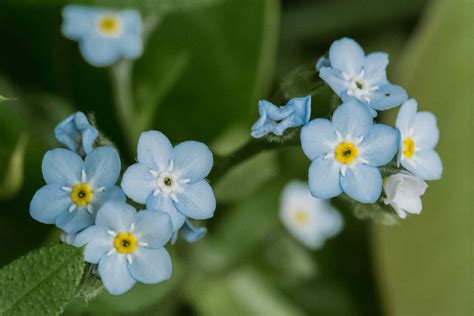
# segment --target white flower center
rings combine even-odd
[[[361,157],[361,155],[365,150],[358,145],[364,140],[363,136],[356,138],[349,134],[344,137],[338,132],[336,131],[337,138],[335,142],[331,146],[333,149],[325,155],[324,159],[332,159],[336,166],[340,167],[340,172],[344,177],[348,168],[352,168],[359,163],[367,164],[369,162]]]
[[[377,86],[371,86],[370,84],[364,77],[365,73],[363,69],[358,75],[352,76],[345,73],[342,73],[343,78],[346,82],[347,90],[348,88],[347,94],[356,98],[362,101],[369,102],[371,101],[371,97],[373,92],[378,90],[380,88]]]
[[[153,193],[154,197],[159,194],[163,194],[170,197],[173,201],[178,202],[177,194],[184,192],[183,185],[190,182],[190,179],[186,178],[183,178],[180,172],[174,170],[173,161],[174,160],[170,160],[169,166],[161,170],[149,170],[150,174],[155,177],[155,184],[156,188]]]

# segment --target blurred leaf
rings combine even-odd
[[[57,246],[43,248],[18,259],[12,263],[0,270],[0,314],[11,315],[60,315],[71,298],[75,295],[84,270],[82,250],[66,245],[55,245]]]
[[[3,167],[7,169],[6,170],[0,183],[0,200],[8,198],[13,195],[21,189],[23,183],[24,173],[24,161],[27,142],[27,137],[23,134],[18,141],[16,146],[12,154],[8,163]]]
[[[474,44],[472,36],[474,28],[473,1],[431,1],[430,7],[406,49],[399,71],[401,81],[411,96],[417,98],[419,110],[433,112],[437,117],[440,130],[440,141],[437,149],[443,161],[444,173],[441,180],[429,182],[429,187],[423,199],[423,210],[421,214],[410,216],[397,226],[388,228],[379,226],[375,227],[377,261],[388,313],[394,315],[474,315],[473,294],[472,251],[473,230],[472,225],[473,180],[472,155],[473,99],[472,80],[474,76],[474,65],[472,61],[474,54]]]

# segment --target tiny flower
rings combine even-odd
[[[352,39],[344,38],[333,42],[330,48],[329,55],[330,66],[325,66],[320,63],[319,75],[336,93],[344,102],[354,98],[367,105],[373,117],[377,116],[376,110],[386,110],[399,105],[407,99],[407,94],[405,90],[399,86],[393,85],[388,82],[386,75],[386,68],[388,64],[388,54],[379,52],[372,53],[366,56],[362,48]]]
[[[186,220],[186,221],[182,228],[181,229],[183,236],[183,237],[186,241],[190,243],[195,242],[199,240],[204,237],[204,236],[207,232],[207,229],[204,227],[196,227],[188,220]]]
[[[74,152],[88,154],[93,150],[93,145],[98,135],[98,130],[90,124],[86,116],[81,112],[76,112],[57,125],[55,129],[55,134],[58,141],[65,145]]]
[[[416,214],[420,214],[422,209],[422,202],[420,197],[424,194],[428,186],[423,180],[406,172],[400,172],[384,179],[384,189],[386,196],[383,200],[386,205],[390,204],[395,210],[401,219],[406,217],[407,213]]]
[[[37,221],[48,224],[54,224],[69,234],[75,233],[93,224],[96,213],[103,203],[109,200],[125,201],[125,197],[121,189],[115,185],[118,179],[120,170],[120,161],[117,151],[110,147],[100,147],[93,150],[83,161],[79,155],[66,149],[56,149],[46,152],[42,164],[42,170],[46,185],[36,192],[30,204],[30,214]]]
[[[66,5],[63,10],[63,19],[62,32],[65,37],[79,42],[81,52],[83,56],[91,65],[99,67],[111,65],[121,58],[134,59],[138,58],[142,53],[143,49],[142,34],[142,23],[141,18],[138,12],[134,10],[113,11],[106,9],[74,5]]]
[[[269,102],[264,100],[259,101],[259,111],[260,117],[256,123],[252,127],[251,137],[260,138],[269,133],[272,133],[278,136],[281,136],[287,128],[302,126],[308,123],[311,115],[311,96],[300,98],[293,98],[284,106],[280,107],[276,106]]]
[[[193,141],[187,141],[173,147],[165,135],[157,131],[149,131],[141,134],[138,145],[138,162],[127,169],[123,176],[121,185],[126,195],[137,203],[146,204],[147,209],[164,211],[170,215],[173,225],[173,231],[178,231],[183,225],[187,217],[194,219],[207,219],[213,216],[216,205],[216,201],[212,188],[204,178],[209,174],[213,164],[212,153],[205,144]]]
[[[396,125],[401,134],[399,156],[399,161],[401,165],[413,174],[425,180],[436,180],[441,178],[443,168],[441,160],[438,154],[434,149],[438,142],[439,138],[439,131],[436,118],[432,113],[426,112],[417,112],[417,103],[415,99],[410,99],[403,104],[397,116]]]
[[[343,226],[343,221],[342,217],[334,207],[330,204],[328,200],[323,200],[312,197],[309,191],[307,184],[299,181],[292,181],[286,185],[281,195],[280,216],[281,221],[294,237],[311,249],[317,249],[322,248],[326,240],[338,234],[341,230]]]
[[[315,119],[303,128],[301,134],[301,140],[303,151],[312,161],[309,171],[309,185],[312,195],[318,198],[325,199],[332,198],[344,192],[352,198],[363,203],[374,203],[379,197],[382,190],[382,177],[377,167],[389,163],[396,154],[399,141],[399,133],[394,129],[384,124],[373,124],[372,116],[366,106],[355,100],[351,100],[344,103],[336,109],[331,121],[324,119]]]
[[[159,283],[170,278],[172,273],[172,264],[170,256],[163,246],[171,239],[172,231],[172,226],[169,216],[163,212],[146,210],[138,212],[128,204],[121,202],[106,202],[97,214],[95,225],[88,228],[78,234],[74,242],[74,246],[79,247],[85,246],[84,257],[85,261],[94,264],[98,264],[98,271],[105,288],[111,295],[120,295],[132,288],[137,281],[148,284],[154,284]]]

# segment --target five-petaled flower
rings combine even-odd
[[[390,204],[395,210],[401,219],[406,217],[407,213],[416,214],[420,214],[422,207],[421,197],[425,192],[428,186],[425,181],[405,171],[401,171],[384,179],[384,185],[383,185],[386,196],[383,200],[386,205]]]
[[[213,216],[216,205],[216,201],[212,188],[204,178],[209,174],[213,164],[213,157],[211,152],[205,144],[193,141],[187,141],[173,147],[165,135],[157,131],[142,132],[138,145],[138,162],[127,169],[123,176],[121,185],[126,195],[137,203],[146,204],[147,209],[167,212],[171,218],[175,232],[183,226],[187,217],[194,219],[207,219]]]
[[[142,33],[142,23],[141,18],[138,12],[134,10],[113,11],[106,9],[74,5],[66,5],[63,10],[63,22],[62,31],[65,37],[79,42],[81,52],[83,56],[91,65],[99,67],[111,65],[121,58],[132,59],[136,59],[141,55],[143,50]]]
[[[439,131],[436,118],[432,113],[426,112],[417,112],[417,103],[415,99],[410,99],[403,104],[397,116],[396,125],[401,134],[399,156],[399,161],[403,167],[415,175],[425,180],[436,180],[441,178],[443,168],[441,160],[438,154],[434,149],[438,142],[439,138]]]
[[[285,226],[296,239],[300,240],[303,244],[312,249],[318,249],[322,247],[326,240],[338,234],[341,230],[343,226],[343,221],[342,217],[329,201],[315,198],[310,194],[307,184],[299,181],[292,181],[286,185],[281,195],[280,214],[280,219]]]
[[[118,179],[120,171],[120,161],[117,151],[111,147],[97,147],[83,161],[79,155],[66,149],[56,149],[46,152],[42,164],[42,173],[47,184],[35,193],[30,205],[30,213],[33,218],[40,222],[48,224],[55,224],[69,234],[75,233],[93,224],[97,212],[104,202],[111,200],[125,201],[125,197],[121,189],[115,185]]]
[[[259,111],[260,117],[256,123],[252,127],[251,137],[260,138],[269,133],[272,133],[278,136],[281,136],[287,128],[298,127],[307,124],[309,121],[311,113],[311,96],[300,98],[293,98],[284,106],[280,107],[276,106],[269,102],[264,100],[259,101]]]
[[[399,140],[399,133],[394,129],[384,124],[373,124],[372,116],[366,106],[353,99],[339,106],[334,113],[331,121],[324,119],[316,119],[312,121],[302,129],[301,136],[302,147],[305,153],[312,161],[309,171],[309,187],[314,197],[325,199],[334,197],[344,192],[352,198],[363,203],[373,203],[379,198],[382,188],[382,177],[377,167],[386,164],[391,161],[397,151]]]
[[[80,155],[89,154],[93,149],[94,143],[99,134],[97,129],[90,124],[85,114],[81,112],[76,112],[57,125],[54,132],[58,141],[67,146],[71,150],[80,154]]]
[[[366,56],[362,48],[352,39],[344,38],[333,42],[329,51],[329,66],[320,59],[317,65],[320,77],[330,86],[343,101],[347,101],[351,99],[356,99],[367,105],[373,117],[377,115],[376,110],[386,110],[402,104],[407,98],[407,93],[402,87],[390,84],[387,79],[386,72],[386,68],[388,64],[388,54],[380,52],[372,53]]]
[[[106,202],[97,214],[95,225],[88,228],[78,234],[74,241],[75,247],[81,247],[85,245],[84,257],[86,262],[98,265],[98,271],[104,285],[108,292],[114,295],[119,295],[125,293],[138,281],[149,284],[159,283],[170,278],[172,273],[172,264],[170,256],[163,246],[170,240],[172,233],[172,225],[168,213],[147,210],[138,212],[128,204],[121,202]]]

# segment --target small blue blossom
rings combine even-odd
[[[98,271],[105,288],[111,295],[120,295],[132,288],[137,281],[148,284],[157,284],[170,278],[172,273],[172,264],[171,257],[163,246],[170,240],[172,233],[172,225],[168,214],[163,212],[146,210],[138,212],[128,204],[121,202],[107,202],[98,212],[95,225],[88,228],[78,234],[74,241],[74,246],[79,247],[85,246],[84,257],[85,261],[94,264],[98,264]]]
[[[439,155],[434,149],[438,142],[439,138],[439,131],[436,118],[432,113],[426,112],[417,112],[417,103],[415,99],[410,99],[403,104],[397,116],[396,125],[401,134],[399,156],[399,162],[405,168],[416,176],[426,180],[436,180],[441,178],[443,169],[442,162]]]
[[[300,98],[293,98],[284,106],[280,107],[276,106],[269,102],[264,100],[259,101],[259,111],[260,117],[256,123],[252,127],[251,137],[260,138],[269,133],[272,133],[278,136],[281,136],[287,128],[302,126],[308,123],[311,115],[311,96]]]
[[[366,106],[356,100],[352,99],[339,106],[334,113],[331,121],[324,119],[316,119],[312,121],[302,129],[301,136],[302,147],[305,153],[312,161],[309,171],[309,185],[312,195],[321,199],[326,199],[334,197],[344,192],[352,198],[363,203],[374,203],[379,197],[382,190],[382,177],[377,167],[389,163],[397,152],[399,140],[399,133],[394,129],[384,124],[373,124],[372,116]]]
[[[204,179],[209,173],[213,164],[212,153],[205,144],[193,141],[187,141],[173,147],[165,135],[157,131],[149,131],[141,134],[138,145],[138,162],[127,169],[123,176],[121,186],[127,196],[137,203],[146,204],[147,209],[164,211],[170,215],[173,225],[173,231],[177,232],[183,225],[187,218],[196,219],[207,219],[213,216],[216,206],[215,196],[209,183]]]
[[[42,164],[42,173],[47,184],[35,193],[30,205],[30,214],[35,220],[47,224],[54,224],[69,234],[73,234],[93,224],[98,209],[108,200],[125,201],[125,197],[121,189],[115,185],[118,179],[120,171],[120,161],[117,151],[111,147],[97,147],[83,161],[79,155],[66,149],[56,149],[46,152]]]
[[[91,65],[99,67],[108,66],[113,64],[121,58],[132,59],[138,58],[143,53],[142,28],[142,23],[141,18],[138,12],[134,10],[113,11],[106,9],[75,5],[66,5],[63,10],[63,19],[62,32],[65,37],[79,42],[81,52],[83,56]]]
[[[402,87],[390,84],[387,79],[386,70],[389,61],[386,53],[378,52],[372,53],[366,56],[363,50],[358,43],[351,39],[345,38],[333,42],[329,51],[329,64],[323,59],[319,59],[316,67],[320,76],[336,93],[344,102],[352,99],[356,99],[367,105],[373,117],[377,116],[377,111],[386,110],[402,104],[408,97],[406,92]]]
[[[90,124],[85,114],[81,112],[76,112],[57,125],[55,129],[55,135],[58,141],[67,146],[72,151],[82,154],[82,153],[89,154],[93,149],[93,145],[99,133],[97,129]]]

